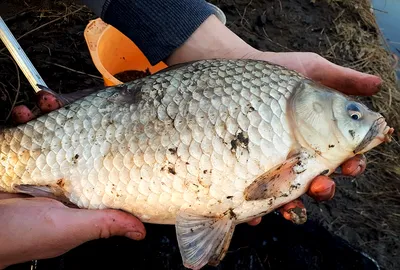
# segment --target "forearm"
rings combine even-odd
[[[224,58],[234,59],[241,58],[246,58],[255,59],[266,58],[269,53],[265,53],[255,49],[248,44],[223,24],[214,16],[210,16],[190,37],[164,61],[169,65],[203,59]]]

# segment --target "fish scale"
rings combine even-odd
[[[25,193],[37,196],[46,196],[72,203],[82,208],[95,209],[114,208],[130,212],[145,222],[163,224],[175,224],[184,266],[196,269],[210,262],[218,263],[223,257],[229,244],[235,225],[270,212],[304,194],[313,178],[322,173],[329,175],[344,161],[359,152],[366,151],[381,143],[390,130],[380,115],[355,102],[338,92],[311,81],[296,72],[263,61],[214,59],[198,61],[172,67],[147,77],[92,93],[61,108],[17,127],[3,129],[0,133],[0,191]]]
[[[66,196],[79,207],[92,208],[112,207],[129,211],[148,222],[174,223],[174,217],[179,207],[197,203],[203,212],[212,211],[209,200],[221,201],[219,209],[234,207],[242,202],[244,198],[225,199],[233,194],[239,193],[266,167],[272,166],[286,157],[292,139],[289,133],[284,115],[285,103],[278,102],[286,92],[279,91],[278,83],[293,86],[302,78],[293,73],[255,62],[239,61],[230,67],[229,62],[203,62],[192,68],[157,74],[150,78],[139,80],[128,85],[132,91],[141,91],[143,99],[136,102],[107,102],[107,98],[118,100],[120,88],[111,88],[88,96],[68,106],[13,129],[6,129],[0,135],[1,144],[14,146],[9,149],[2,148],[1,156],[2,176],[0,186],[2,190],[12,191],[12,184],[54,185],[59,179],[63,179]],[[248,147],[239,146],[233,152],[231,143],[240,131],[248,135]],[[16,166],[8,166],[23,152],[25,156]],[[254,153],[247,151],[258,146],[268,150]],[[175,192],[176,203],[170,203],[166,198]],[[273,130],[266,133],[266,127],[272,123]],[[145,212],[142,208],[144,202],[150,206]],[[262,78],[253,83],[251,77]],[[286,87],[289,94],[293,87]],[[259,160],[266,161],[261,167]],[[186,191],[192,196],[183,196]],[[177,153],[171,155],[171,149]],[[271,72],[265,71],[269,67]]]

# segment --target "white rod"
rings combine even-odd
[[[18,65],[33,88],[36,93],[42,90],[36,84],[42,85],[48,87],[27,56],[7,26],[4,21],[0,15],[0,38],[5,45],[15,61]]]

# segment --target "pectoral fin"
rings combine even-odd
[[[306,161],[309,156],[308,154],[303,152],[295,155],[289,158],[284,162],[274,167],[267,172],[260,176],[249,185],[245,190],[244,194],[247,201],[268,199],[272,197],[288,196],[279,191],[284,187],[294,181],[298,174],[303,173],[306,169]],[[291,187],[285,188],[290,190]]]
[[[15,191],[21,193],[29,195],[35,197],[44,197],[53,199],[61,202],[70,207],[76,207],[64,194],[63,189],[57,186],[43,186],[27,185],[23,184],[21,185],[16,185],[13,187]]]
[[[176,222],[176,228],[177,238],[184,266],[193,269],[199,269],[207,264],[215,266],[218,265],[225,255],[228,249],[235,227],[231,216],[227,215],[220,217],[213,218],[194,215],[184,212],[178,214]]]

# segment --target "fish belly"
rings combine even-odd
[[[150,223],[174,224],[177,211],[187,209],[197,214],[215,216],[233,209],[247,209],[243,193],[256,177],[285,160],[294,143],[287,117],[287,101],[301,79],[297,74],[266,63],[241,60],[216,60],[199,62],[153,75],[121,86],[104,89],[77,101],[70,105],[14,128],[4,129],[0,134],[1,149],[0,156],[0,191],[16,192],[18,185],[26,185],[48,187],[59,192],[79,207],[93,209],[113,208],[127,211]],[[271,207],[264,204],[255,206],[261,210]],[[242,210],[241,218],[246,218],[246,211]]]

